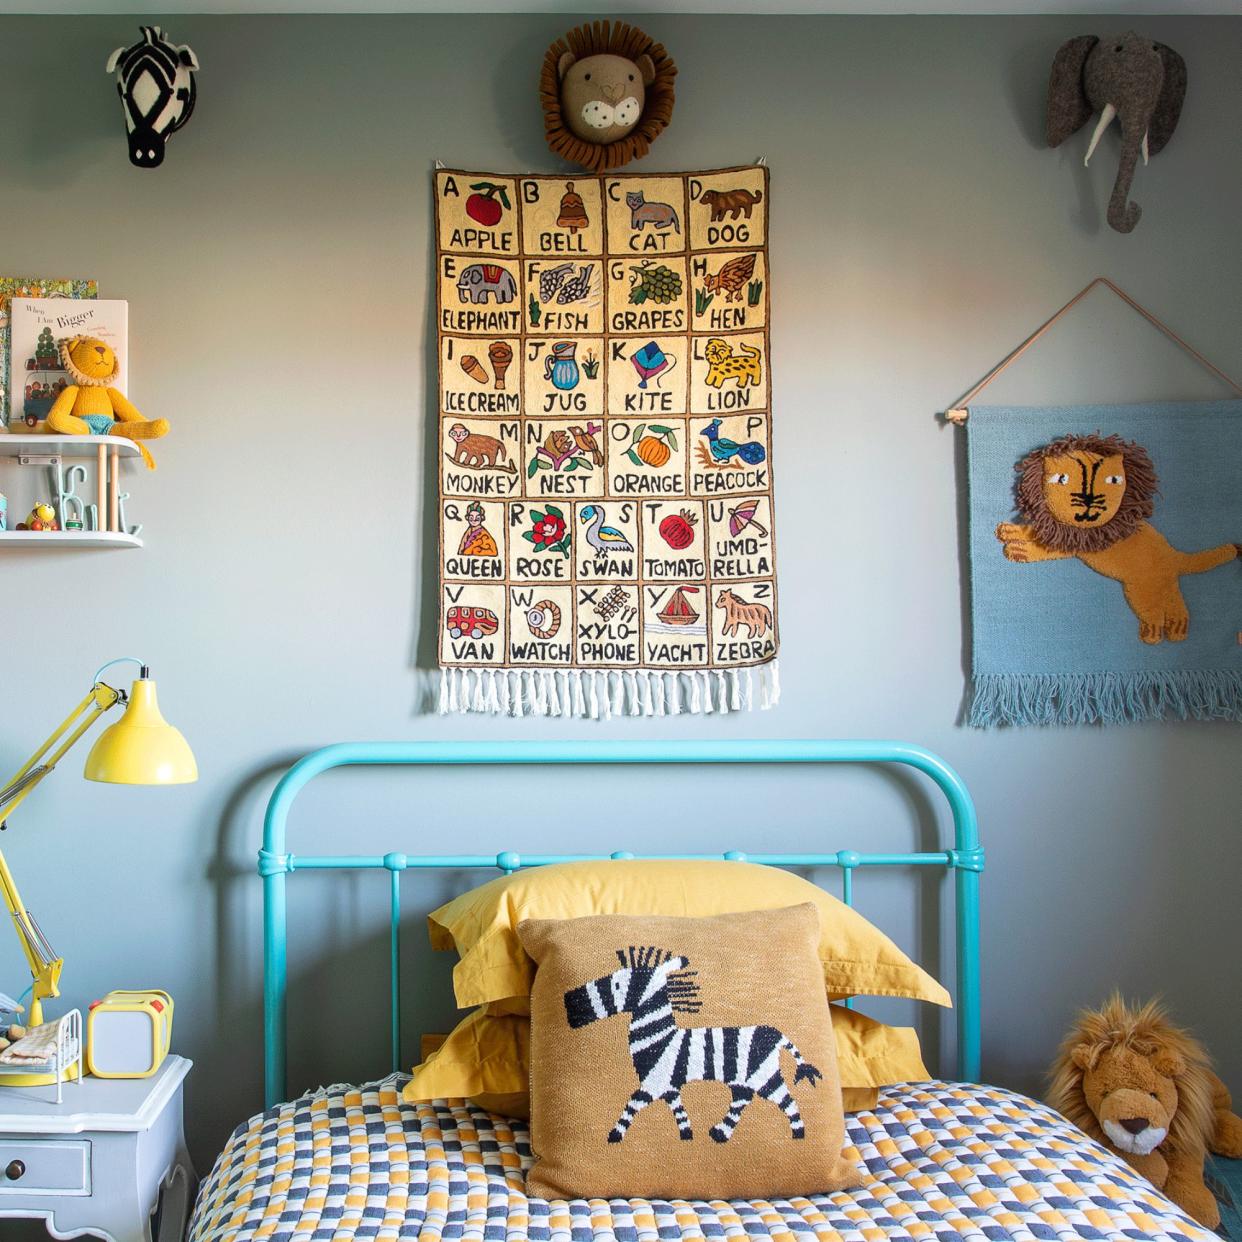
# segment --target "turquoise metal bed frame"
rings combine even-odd
[[[287,818],[298,793],[316,776],[339,767],[363,765],[527,765],[901,764],[924,773],[939,789],[949,804],[954,823],[954,847],[940,852],[881,854],[842,850],[830,853],[771,853],[675,854],[662,857],[740,860],[787,867],[836,867],[842,871],[842,900],[853,904],[853,872],[862,867],[943,867],[955,873],[957,1074],[964,1081],[978,1081],[980,1052],[979,878],[984,865],[973,801],[959,775],[939,757],[917,746],[894,741],[796,740],[608,742],[384,742],[335,744],[313,752],[296,762],[278,783],[268,803],[258,867],[264,886],[264,1002],[266,1107],[271,1107],[287,1098],[287,937],[286,876],[297,870],[383,870],[389,873],[390,921],[391,1050],[393,1070],[401,1068],[400,990],[400,880],[404,870],[493,868],[509,874],[523,867],[604,857],[590,854],[523,856],[509,850],[493,855],[302,856],[287,852]],[[630,859],[636,855],[621,850],[609,857]]]

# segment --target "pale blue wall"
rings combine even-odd
[[[1071,1012],[1117,983],[1137,993],[1164,991],[1242,1085],[1237,1013],[1238,730],[1197,725],[978,735],[954,726],[963,684],[961,439],[932,415],[1094,274],[1107,272],[1227,368],[1239,369],[1242,20],[1144,19],[1141,26],[1185,54],[1192,82],[1179,134],[1136,183],[1144,221],[1126,238],[1103,224],[1115,140],[1084,173],[1078,140],[1063,154],[1041,148],[1042,87],[1055,46],[1083,29],[1123,30],[1126,19],[650,19],[681,65],[675,121],[645,167],[696,168],[766,157],[773,168],[773,332],[785,701],[769,715],[579,723],[418,716],[413,658],[431,649],[433,491],[426,427],[433,389],[428,178],[434,159],[498,170],[548,169],[533,82],[543,48],[568,22],[534,18],[181,18],[166,24],[202,59],[199,109],[157,173],[130,169],[106,54],[133,35],[136,19],[0,19],[0,270],[97,275],[106,294],[129,298],[135,400],[174,423],[154,476],[131,479],[149,543],[140,553],[0,552],[5,641],[0,663],[0,769],[14,766],[80,694],[101,659],[135,649],[154,664],[166,712],[194,742],[203,776],[192,788],[152,791],[86,785],[70,763],[17,818],[3,842],[32,906],[67,961],[66,996],[82,1003],[112,986],[163,985],[177,995],[177,1045],[199,1063],[188,1094],[195,1151],[205,1161],[259,1098],[259,910],[252,861],[272,776],[304,750],[337,738],[904,735],[944,752],[974,787],[990,861],[985,883],[985,1072],[1032,1090]],[[582,776],[335,777],[294,818],[294,848],[585,847],[914,845],[937,828],[912,788],[877,775],[628,773],[603,781]],[[382,881],[300,876],[294,879],[294,916],[311,928],[298,955],[297,1063],[304,1078],[364,1075],[383,1054]],[[994,391],[1013,402],[1219,394],[1143,323],[1101,297]],[[937,954],[935,892],[889,877],[859,883],[863,907],[911,948]],[[444,1027],[448,962],[437,961],[409,999],[414,1029]],[[411,893],[411,946],[426,959],[417,912],[460,876]],[[0,989],[22,986],[17,950],[0,934]],[[362,1039],[358,1052],[327,1055],[340,1036]]]

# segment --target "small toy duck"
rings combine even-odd
[[[617,529],[603,524],[605,514],[602,506],[590,504],[583,507],[578,515],[582,523],[591,523],[586,533],[587,543],[598,552],[634,552],[633,544]]]
[[[700,433],[709,440],[709,448],[711,455],[717,462],[726,463],[736,456],[748,465],[757,465],[766,459],[766,450],[760,442],[752,441],[740,444],[719,435],[721,423],[720,419],[715,419]]]
[[[40,502],[35,504],[25,522],[18,524],[17,531],[56,531],[60,529],[56,516],[56,511],[52,505],[45,502]]]

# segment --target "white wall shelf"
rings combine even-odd
[[[126,438],[115,436],[41,434],[11,433],[0,433],[0,457],[49,456],[96,458],[100,447],[116,451],[120,457],[135,457],[141,454],[137,444]]]
[[[20,545],[36,545],[51,548],[88,547],[142,548],[143,542],[141,538],[122,532],[98,531],[18,531],[0,531],[0,547]]]
[[[23,531],[14,528],[23,518],[19,507],[9,498],[7,520],[11,529],[0,531],[0,548],[22,547],[55,549],[142,548],[143,540],[121,529],[118,517],[123,500],[119,491],[121,459],[141,457],[141,448],[132,440],[118,436],[66,435],[0,431],[0,463],[16,466],[18,475],[25,476],[28,468],[45,469],[51,477],[52,497],[35,497],[48,500],[58,511],[62,527],[69,518],[79,515],[89,525],[98,525],[106,529]],[[67,474],[86,475],[94,463],[95,482],[88,491],[74,496],[78,508],[69,509],[70,501],[61,502],[59,496]],[[0,491],[9,491],[1,479]]]

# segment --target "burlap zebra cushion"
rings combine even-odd
[[[536,1163],[527,1177],[528,1193],[543,1197],[751,1198],[810,1194],[853,1187],[861,1181],[851,1156],[844,1153],[844,1116],[831,1021],[818,954],[819,918],[810,903],[783,909],[700,918],[608,916],[522,922],[518,934],[537,967],[531,997],[531,1134]]]

